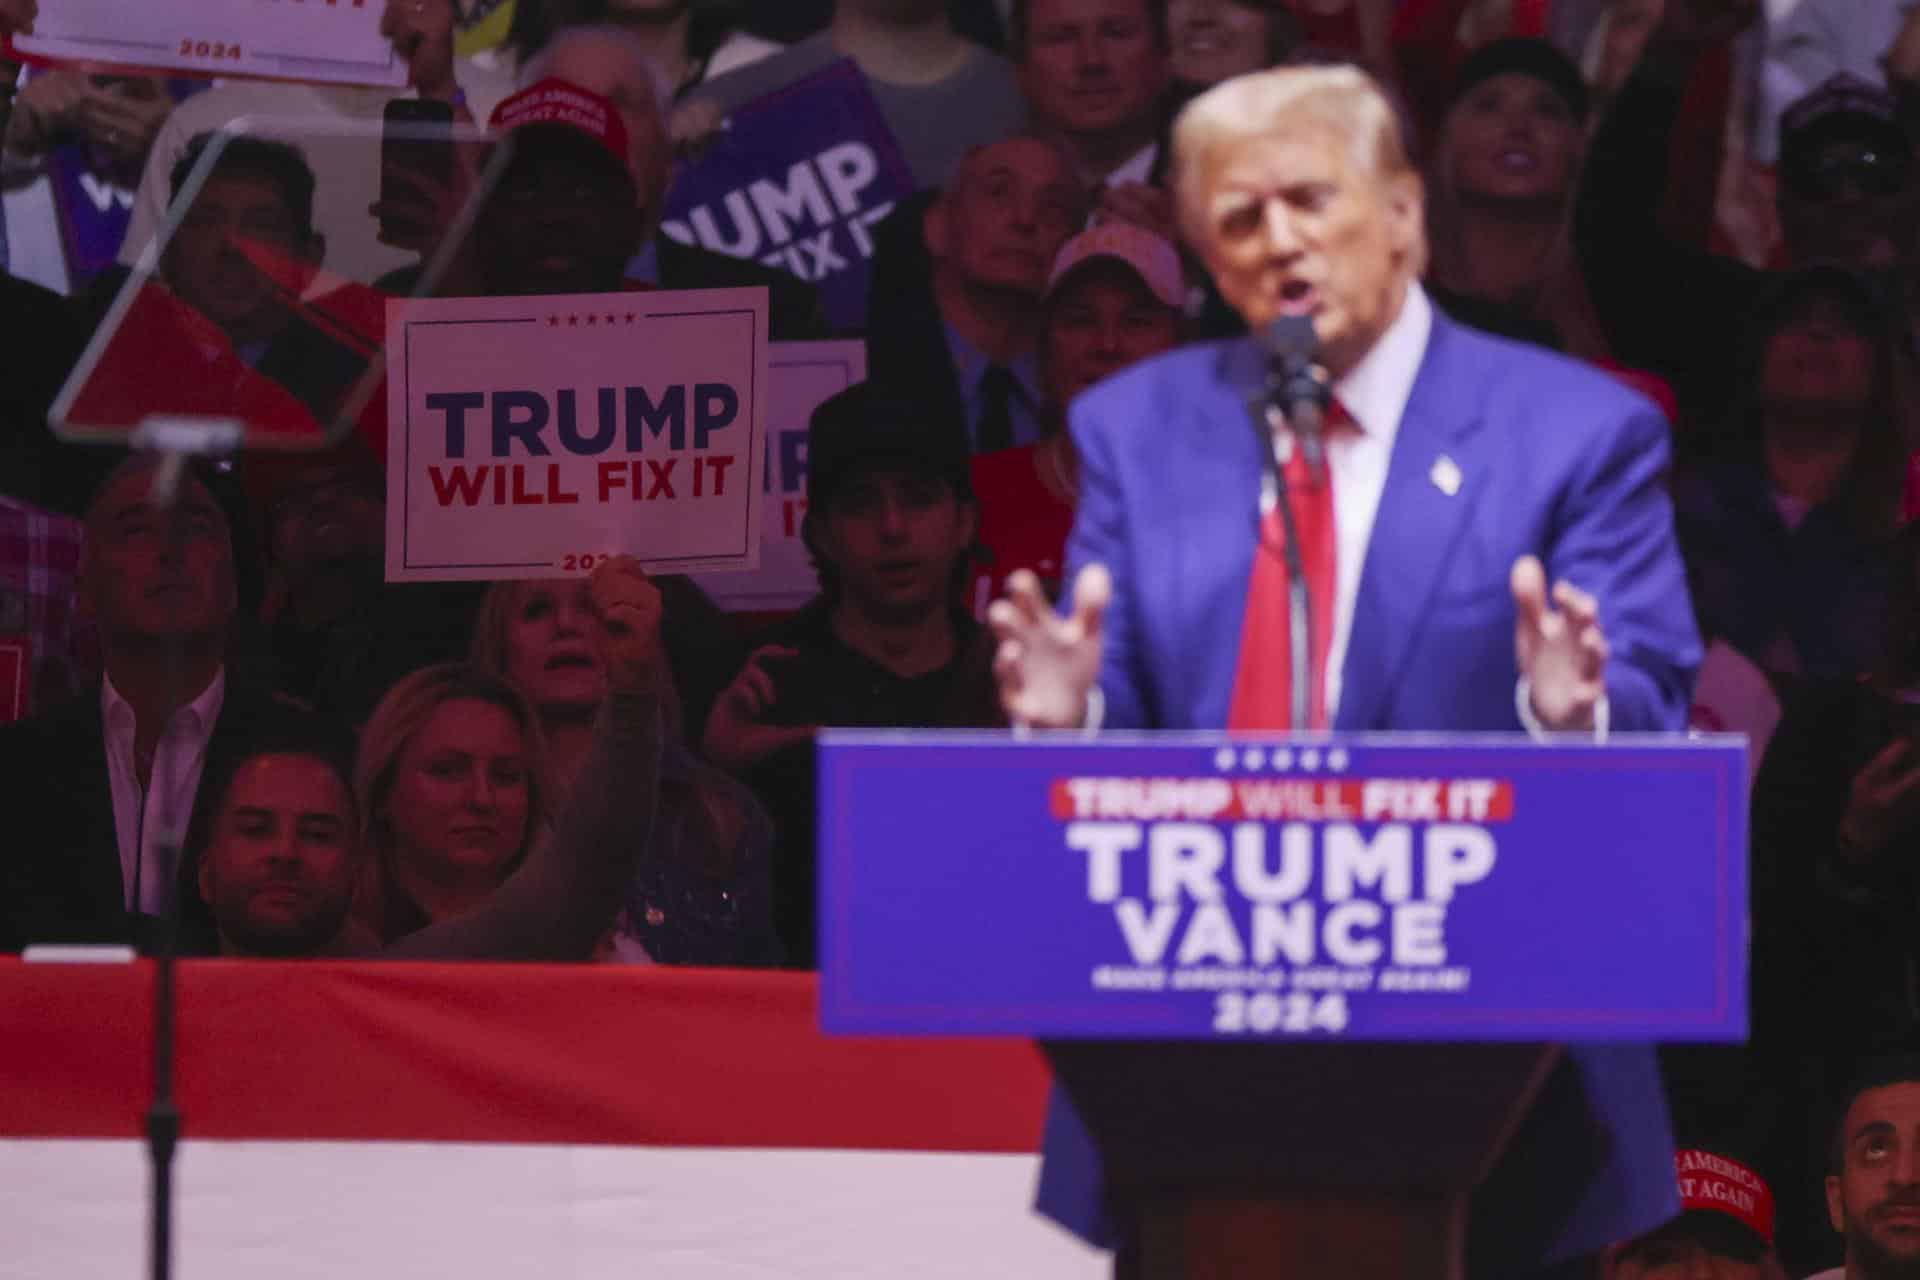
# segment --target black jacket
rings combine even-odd
[[[29,943],[148,943],[154,921],[127,911],[98,685],[86,694],[17,723],[0,726],[0,811],[6,814],[7,834],[0,846],[0,951],[17,951]],[[229,672],[227,689],[208,744],[201,779],[201,788],[248,752],[253,744],[313,714]],[[211,916],[198,895],[197,868],[184,852],[177,880],[182,950],[192,955],[217,951]],[[196,850],[205,843],[211,818],[197,799],[185,830],[184,850]]]

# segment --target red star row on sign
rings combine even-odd
[[[635,325],[639,317],[636,313],[628,312],[623,314],[613,313],[584,313],[550,314],[548,318],[549,327],[603,327],[613,327],[623,324],[627,326]]]

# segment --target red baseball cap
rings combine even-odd
[[[1755,1171],[1739,1161],[1708,1151],[1694,1148],[1676,1150],[1676,1168],[1683,1211],[1710,1211],[1730,1216],[1753,1232],[1765,1245],[1772,1245],[1775,1211],[1773,1194],[1765,1181]]]
[[[549,76],[501,101],[489,119],[489,129],[504,137],[526,128],[545,125],[569,127],[593,140],[616,160],[623,172],[630,170],[628,130],[617,110],[606,98],[565,80]]]

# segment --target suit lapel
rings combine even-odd
[[[1461,392],[1453,326],[1436,311],[1431,337],[1394,443],[1387,479],[1371,533],[1355,605],[1345,662],[1336,728],[1346,731],[1381,728],[1390,695],[1419,637],[1430,597],[1441,581],[1479,495],[1485,492],[1493,460],[1488,435],[1481,431],[1479,406]]]
[[[124,916],[125,893],[98,685],[74,701],[61,713],[50,756],[67,763],[48,771],[46,784],[63,792],[63,801],[52,806],[52,811],[70,815],[73,826],[71,881],[80,891],[80,896],[110,919]]]
[[[1173,678],[1180,683],[1166,700],[1169,707],[1193,707],[1192,727],[1217,727],[1226,723],[1238,670],[1250,578],[1258,543],[1258,508],[1263,461],[1245,397],[1263,375],[1263,357],[1257,345],[1250,338],[1222,346],[1218,372],[1191,401],[1187,429],[1174,435],[1184,456],[1168,460],[1169,481],[1186,486],[1171,496],[1171,509],[1183,522],[1173,547],[1177,604],[1170,617],[1195,620],[1177,636],[1181,659]]]

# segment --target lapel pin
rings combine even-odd
[[[1435,487],[1448,497],[1457,496],[1464,478],[1459,467],[1449,456],[1443,454],[1434,463],[1430,473],[1430,478]]]

